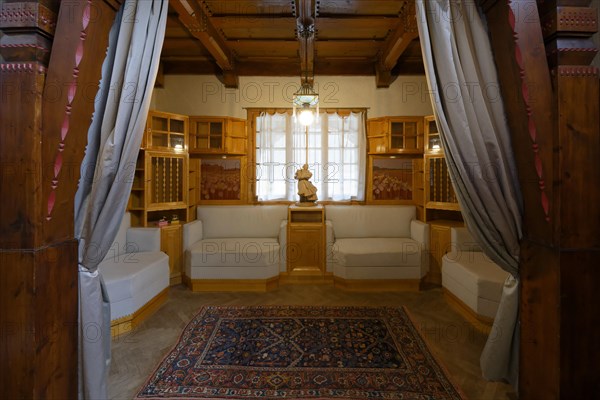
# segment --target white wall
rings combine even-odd
[[[299,88],[300,77],[239,77],[239,89],[227,89],[214,76],[204,75],[165,75],[164,88],[154,90],[152,106],[158,110],[189,115],[228,116],[246,118],[245,107],[290,107],[292,95]],[[315,89],[320,93],[320,107],[368,107],[368,118],[383,116],[416,116],[432,114],[432,110],[425,76],[411,76],[399,77],[389,88],[381,89],[376,88],[374,77],[320,76],[315,78]]]

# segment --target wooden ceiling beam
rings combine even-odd
[[[408,47],[414,39],[418,38],[418,32],[417,28],[414,2],[407,2],[401,13],[400,21],[385,45],[383,50],[380,54],[376,67],[376,81],[377,87],[388,87],[393,82],[394,78],[392,74],[392,70],[397,63],[400,57]]]
[[[175,0],[170,3],[179,15],[179,19],[186,28],[194,37],[198,39],[214,58],[216,63],[223,72],[223,82],[227,88],[237,88],[239,84],[239,80],[237,74],[235,73],[234,56],[211,22],[209,17],[199,4],[194,0]]]
[[[297,35],[299,42],[299,50],[301,75],[301,83],[312,83],[314,76],[314,68],[315,48],[314,44],[315,38],[315,19],[313,13],[315,9],[314,0],[296,0],[297,20]]]

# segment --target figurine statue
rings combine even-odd
[[[317,190],[316,187],[308,180],[312,177],[312,173],[308,169],[308,165],[304,164],[302,168],[296,171],[294,178],[298,180],[298,194],[300,197],[300,204],[309,205],[311,202],[313,206],[318,199],[316,194]]]

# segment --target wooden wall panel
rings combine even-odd
[[[560,348],[561,352],[560,366],[561,370],[560,387],[560,399],[588,399],[597,398],[600,390],[600,370],[597,366],[600,353],[600,315],[598,301],[600,274],[599,261],[600,251],[596,249],[583,251],[565,251],[560,254],[560,263],[562,267],[560,276],[561,292],[560,318],[561,322]]]
[[[0,210],[0,249],[11,249],[33,248],[39,245],[41,234],[41,216],[39,210],[42,195],[38,189],[41,185],[41,161],[39,157],[41,145],[41,94],[45,76],[45,67],[37,62],[11,62],[2,64],[0,71],[0,81],[2,100],[0,108],[0,191],[2,195],[2,206]]]
[[[33,276],[34,256],[33,252],[28,252],[4,250],[0,252],[0,332],[2,340],[0,347],[0,357],[3,367],[0,376],[0,396],[4,399],[10,399],[32,398],[31,390],[35,356],[33,335],[34,331],[34,319]]]
[[[554,177],[552,175],[554,159],[555,116],[552,112],[552,103],[553,95],[549,70],[547,66],[543,39],[536,11],[537,7],[535,0],[497,1],[486,13],[496,64],[499,74],[500,89],[503,96],[514,150],[525,207],[524,224],[527,237],[548,244],[553,242],[554,235],[549,220],[554,219],[556,205],[552,202]],[[548,220],[542,202],[542,192],[550,200],[549,207]],[[536,168],[535,154],[539,155],[541,178]],[[531,137],[535,132],[535,142]],[[515,59],[521,59],[520,65]]]
[[[2,399],[40,399],[44,398],[67,399],[77,398],[77,324],[78,316],[77,293],[77,242],[73,240],[56,246],[44,248],[37,251],[0,251],[0,264],[2,271],[0,304],[2,345],[0,349],[0,359],[7,366],[0,375],[0,391]]]
[[[520,304],[521,334],[519,395],[522,399],[597,398],[600,370],[597,366],[600,329],[600,307],[596,307],[600,284],[600,269],[597,264],[600,251],[600,164],[599,72],[597,68],[588,66],[597,50],[588,38],[597,31],[597,12],[590,9],[586,0],[553,0],[539,3],[532,0],[493,1],[480,1],[485,8],[509,124],[524,198],[525,221],[520,263],[521,281],[521,300]],[[547,193],[547,213],[541,213],[540,193]]]
[[[559,134],[558,141],[560,149],[559,156],[560,217],[558,222],[560,235],[557,240],[561,247],[571,249],[600,248],[600,191],[597,187],[600,183],[600,137],[598,130],[600,120],[598,112],[599,77],[597,68],[582,66],[559,66],[554,72],[557,91],[557,105],[559,114],[558,127]]]
[[[2,194],[0,213],[0,355],[4,367],[0,376],[0,399],[77,398],[77,326],[78,308],[77,241],[73,239],[73,202],[79,174],[79,167],[86,143],[103,57],[118,1],[13,1],[0,3],[0,190]],[[56,196],[51,218],[47,219],[50,191]]]
[[[554,251],[550,248],[525,240],[521,246],[521,290],[520,311],[521,335],[519,396],[523,399],[558,399],[560,390],[560,288],[560,265],[558,257],[558,251]]]
[[[114,18],[114,10],[102,0],[95,1],[65,2],[61,8],[45,86],[42,119],[44,130],[44,139],[42,143],[42,180],[40,209],[43,216],[43,243],[56,243],[73,237],[73,222],[74,198],[80,174],[80,167],[87,141],[87,134],[92,115],[101,74],[102,58],[97,56],[106,54],[108,34]],[[51,198],[55,198],[53,207]]]

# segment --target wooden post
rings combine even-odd
[[[3,2],[0,9],[0,96],[0,191],[2,195],[0,211],[0,327],[2,338],[0,358],[5,367],[0,375],[0,397],[8,399],[77,398],[78,289],[77,262],[77,245],[73,230],[74,199],[101,69],[109,32],[119,1],[90,1],[71,2],[26,1],[18,2]]]
[[[600,270],[597,266],[600,246],[600,167],[599,95],[598,68],[588,66],[596,53],[596,48],[589,38],[597,29],[597,10],[588,7],[589,0],[553,0],[539,3],[534,0],[480,1],[486,14],[515,153],[524,200],[525,221],[520,264],[522,286],[520,307],[521,337],[519,393],[521,399],[593,398],[597,396],[600,373],[597,362],[600,351],[600,309],[597,305],[600,288]]]

